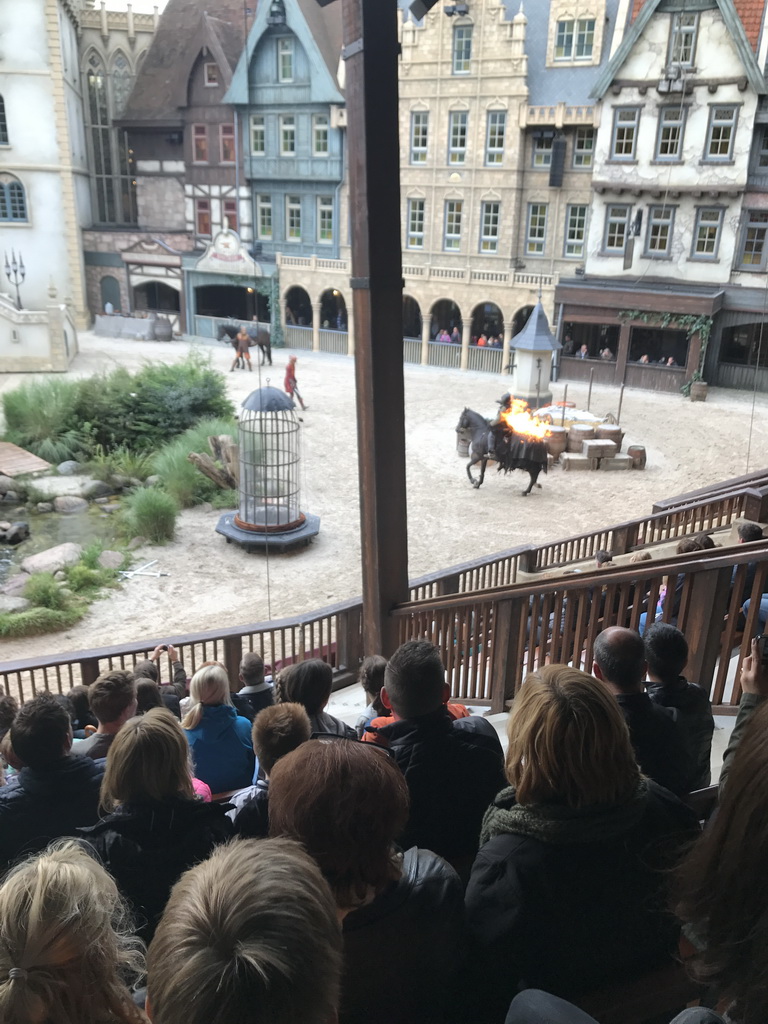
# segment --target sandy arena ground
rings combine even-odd
[[[464,461],[456,456],[454,429],[464,405],[491,416],[509,379],[488,374],[405,366],[409,552],[410,578],[527,542],[544,542],[594,529],[650,512],[653,501],[765,466],[768,443],[768,396],[713,388],[706,403],[692,403],[679,396],[626,390],[621,423],[626,432],[625,444],[644,444],[648,455],[647,471],[563,473],[558,467],[542,478],[543,487],[524,499],[520,493],[529,478],[518,472],[505,477],[492,471],[479,491],[468,485]],[[353,361],[346,357],[298,352],[297,376],[308,410],[303,417],[303,508],[321,517],[321,533],[308,549],[282,556],[248,555],[213,532],[220,513],[197,508],[180,514],[176,542],[163,547],[148,546],[136,552],[137,563],[156,558],[168,577],[135,579],[93,606],[86,618],[67,632],[41,637],[1,642],[0,651],[4,661],[287,617],[355,597],[361,592],[356,430]],[[182,359],[190,346],[180,341],[171,344],[105,339],[84,333],[71,374],[84,377],[121,365],[135,369],[147,360],[170,362]],[[260,383],[255,371],[226,374],[230,395],[237,405]],[[617,411],[619,389],[594,387],[591,410],[600,414]],[[261,382],[281,387],[289,349],[275,351],[273,368],[264,367]],[[231,358],[230,347],[208,345],[214,367],[227,371]],[[571,383],[567,398],[585,407],[588,387]],[[18,386],[27,375],[0,375],[0,393]],[[563,384],[553,385],[555,400],[562,398]],[[747,455],[751,420],[753,428],[749,461]]]

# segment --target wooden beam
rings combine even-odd
[[[343,0],[343,36],[346,65],[346,94],[353,306],[354,313],[363,596],[363,653],[389,656],[397,646],[397,625],[389,613],[395,605],[408,599],[402,304],[402,270],[400,229],[397,6],[395,0]]]

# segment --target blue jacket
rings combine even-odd
[[[254,756],[251,740],[251,722],[239,716],[231,705],[220,705],[203,707],[203,716],[196,728],[185,730],[195,766],[195,775],[210,786],[214,794],[250,786],[254,771]]]

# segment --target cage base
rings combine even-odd
[[[290,531],[262,533],[242,529],[234,523],[236,513],[229,512],[221,516],[216,527],[216,532],[225,537],[228,543],[236,543],[247,551],[264,551],[268,549],[270,553],[282,553],[307,546],[320,531],[320,517],[305,512],[305,522],[299,527]]]

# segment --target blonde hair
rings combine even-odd
[[[630,564],[634,564],[653,559],[651,553],[647,551],[641,551],[635,553],[630,557],[629,562]]]
[[[232,705],[229,678],[225,669],[220,663],[214,662],[202,666],[193,676],[190,683],[190,696],[193,703],[181,721],[182,728],[187,730],[196,728],[203,716],[203,708],[207,706]]]
[[[98,861],[73,840],[59,840],[44,852],[12,868],[0,888],[0,1021],[30,1024],[137,1024],[146,1020],[134,1003],[122,977],[132,981],[143,973],[144,959],[140,941],[130,936],[129,922],[115,883]]]
[[[616,804],[628,799],[637,789],[640,775],[624,718],[615,699],[604,686],[590,675],[565,665],[547,665],[528,676],[514,702],[508,724],[509,745],[505,765],[506,778],[515,789],[517,802],[522,805],[555,801],[576,809],[599,804]]]
[[[145,715],[131,719],[118,732],[111,746],[100,793],[101,805],[104,810],[110,811],[120,804],[160,801],[174,797],[194,799],[189,762],[189,745],[180,725],[171,712],[164,708],[152,708]]]
[[[154,1024],[210,1024],[214,1021],[267,1021],[271,1024],[327,1024],[338,1005],[342,949],[341,931],[331,890],[314,862],[298,843],[285,839],[241,840],[216,848],[208,859],[184,873],[174,887],[150,948],[148,990]]]

